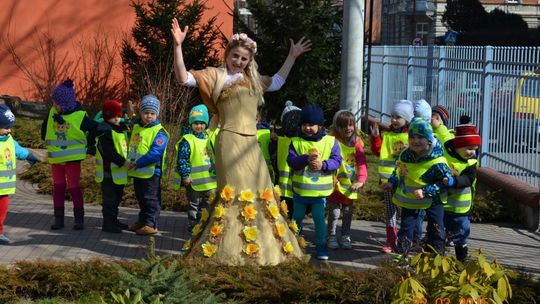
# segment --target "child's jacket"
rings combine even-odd
[[[396,161],[403,150],[408,147],[408,129],[404,127],[399,129],[395,129],[391,128],[386,130],[381,130],[380,136],[371,138],[371,149],[374,154],[380,158],[378,169],[379,177],[382,183],[385,183],[395,169]]]
[[[128,138],[127,133],[128,129],[123,123],[119,126],[112,125],[106,122],[103,122],[98,125],[96,132],[96,152],[96,182],[102,182],[104,177],[111,178],[115,184],[124,185],[128,182],[127,168],[125,164],[127,156]]]
[[[2,157],[0,161],[0,195],[5,195],[14,194],[16,190],[16,159],[24,160],[28,158],[31,154],[28,150],[20,146],[16,140],[9,134],[0,136],[0,149]]]
[[[154,175],[161,176],[161,171],[165,169],[165,163],[166,149],[169,135],[158,120],[144,127],[139,119],[133,128],[128,147],[128,158],[131,161],[136,163],[137,167],[135,170],[128,170],[128,176],[131,176],[144,179],[152,177]]]
[[[468,214],[472,206],[476,181],[476,173],[479,165],[477,159],[473,158],[466,160],[461,158],[455,150],[453,140],[450,140],[445,143],[445,155],[455,182],[448,189],[448,202],[445,206],[445,212],[449,212],[459,214]]]

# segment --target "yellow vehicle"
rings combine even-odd
[[[519,79],[515,93],[513,109],[514,118],[521,119],[529,119],[538,120],[540,117],[539,103],[540,99],[540,69],[533,72],[524,73]]]

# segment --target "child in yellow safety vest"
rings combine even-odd
[[[127,228],[139,235],[148,235],[158,233],[158,223],[161,207],[161,177],[165,169],[165,163],[166,149],[169,138],[169,134],[161,124],[158,118],[160,110],[160,102],[156,96],[152,95],[147,95],[142,98],[139,107],[139,111],[140,117],[133,126],[128,147],[128,176],[133,177],[133,182],[135,193],[140,209],[137,222]]]
[[[206,131],[209,121],[209,116],[207,107],[203,104],[193,107],[190,112],[188,120],[190,127],[184,129],[182,138],[176,143],[177,159],[177,164],[175,174],[175,189],[179,189],[181,185],[185,186],[188,203],[188,232],[191,233],[194,226],[200,221],[202,212],[208,209],[211,193],[215,191],[217,184],[212,161],[212,151],[208,144],[209,136]]]
[[[394,190],[393,201],[397,206],[401,207],[401,221],[397,245],[393,252],[400,254],[407,254],[413,245],[414,233],[419,221],[419,215],[424,209],[428,219],[425,248],[430,251],[432,246],[439,254],[444,254],[445,247],[444,216],[444,209],[443,205],[446,201],[446,187],[443,183],[444,178],[450,177],[451,173],[446,161],[443,148],[439,141],[434,138],[432,126],[422,118],[414,117],[409,126],[409,147],[400,154],[396,168],[386,183],[381,186],[383,190],[388,191]]]
[[[112,233],[119,233],[128,228],[127,224],[120,222],[118,218],[119,206],[122,200],[125,185],[128,183],[128,170],[129,160],[127,160],[128,134],[128,127],[121,121],[123,116],[122,105],[120,101],[112,99],[105,102],[102,107],[102,115],[103,121],[98,126],[96,132],[96,182],[101,183],[102,199],[102,212],[103,218],[102,231]]]
[[[51,95],[53,105],[43,122],[41,132],[41,138],[46,141],[47,151],[47,160],[51,165],[53,184],[54,223],[50,228],[55,230],[64,228],[65,198],[66,187],[71,195],[73,202],[74,225],[72,229],[79,230],[84,229],[84,203],[82,190],[80,186],[81,166],[81,161],[86,158],[87,150],[87,145],[93,146],[93,132],[98,123],[89,118],[86,112],[76,100],[76,96],[72,80],[68,79],[61,84],[57,86]]]
[[[474,196],[478,163],[476,153],[481,144],[481,139],[476,127],[470,124],[470,118],[466,116],[460,117],[460,125],[456,126],[455,131],[455,138],[450,140],[445,143],[445,156],[449,164],[453,176],[443,180],[448,187],[448,201],[444,208],[445,212],[444,217],[445,227],[449,238],[454,244],[456,258],[462,262],[465,262],[468,254],[468,238],[470,234],[470,213]]]
[[[413,116],[413,103],[408,100],[401,100],[393,103],[391,114],[391,122],[390,127],[380,130],[378,124],[371,124],[371,149],[372,153],[380,158],[378,167],[379,179],[380,184],[386,183],[394,170],[399,155],[404,149],[408,147],[408,126]],[[386,228],[386,243],[382,248],[382,252],[391,253],[397,244],[397,229],[398,231],[397,216],[398,210],[396,206],[392,201],[393,191],[384,192]]]
[[[0,156],[2,160],[0,163],[0,245],[8,245],[11,241],[4,233],[4,222],[8,211],[9,199],[9,195],[15,193],[16,189],[16,159],[26,160],[32,165],[38,161],[36,157],[26,149],[20,146],[16,140],[10,135],[11,128],[15,123],[15,117],[7,105],[0,104]]]
[[[315,105],[307,105],[302,109],[300,137],[294,137],[291,142],[287,161],[293,173],[292,178],[294,210],[293,219],[301,230],[302,224],[306,211],[306,207],[310,204],[315,225],[316,241],[316,257],[321,260],[328,260],[328,255],[326,233],[325,211],[326,197],[333,192],[335,171],[340,167],[342,159],[338,142],[334,137],[327,135],[324,129],[324,117],[322,109]]]
[[[273,182],[275,179],[275,173],[272,161],[272,157],[275,153],[276,147],[277,136],[275,132],[274,133],[270,124],[264,120],[264,115],[260,110],[257,116],[257,125],[256,123],[257,132],[256,134],[258,143],[268,169],[270,176]]]
[[[327,197],[329,203],[328,222],[328,248],[332,249],[336,249],[340,246],[345,249],[351,249],[352,247],[350,232],[353,210],[353,203],[358,197],[358,192],[364,184],[368,176],[367,171],[366,159],[361,139],[357,136],[356,121],[354,114],[350,111],[342,110],[335,113],[333,120],[334,129],[332,134],[338,141],[340,147],[341,155],[343,160],[337,172],[333,194]],[[341,239],[339,244],[336,232],[337,228],[337,223],[341,213],[342,218],[341,233]]]
[[[448,111],[442,105],[437,105],[432,108],[431,124],[435,134],[435,136],[439,139],[443,145],[449,140],[454,138],[453,132],[448,129],[448,122],[449,116]]]

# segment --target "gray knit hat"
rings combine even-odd
[[[156,113],[156,115],[159,115],[160,111],[160,102],[156,96],[152,95],[147,95],[142,98],[139,108],[140,113],[142,113],[146,111],[151,111]]]
[[[295,106],[291,100],[287,100],[285,104],[285,107],[283,111],[282,112],[280,119],[283,123],[284,115],[291,111],[300,111],[301,109]]]
[[[409,123],[412,119],[414,115],[413,112],[413,104],[411,101],[407,100],[401,100],[394,102],[394,103],[392,107],[392,114],[396,115],[404,119]]]

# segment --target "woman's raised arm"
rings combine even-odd
[[[297,57],[306,52],[311,50],[312,45],[311,40],[302,37],[299,41],[295,43],[292,39],[290,39],[291,47],[290,45],[289,53],[285,61],[280,69],[277,73],[280,76],[285,80],[289,74],[292,67]]]
[[[181,83],[185,83],[188,78],[187,70],[184,63],[182,49],[182,44],[186,36],[188,30],[188,26],[185,26],[183,31],[181,30],[178,22],[176,18],[173,18],[171,25],[171,30],[174,42],[174,70],[177,81]]]

